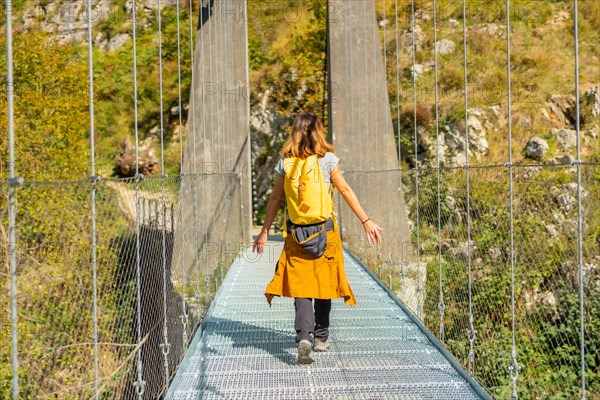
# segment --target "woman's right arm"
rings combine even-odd
[[[346,181],[342,174],[341,174],[339,165],[336,165],[331,172],[331,181],[352,210],[360,220],[362,222],[366,220],[363,224],[368,241],[370,244],[375,243],[381,243],[381,232],[383,229],[378,226],[375,222],[370,219],[360,204],[354,192]]]

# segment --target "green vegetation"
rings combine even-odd
[[[540,171],[532,178],[527,176],[530,170],[515,171],[515,304],[517,360],[521,368],[518,384],[520,398],[568,399],[578,397],[579,379],[579,303],[578,299],[576,233],[570,233],[562,224],[557,237],[553,237],[545,228],[553,219],[553,213],[564,213],[566,220],[576,222],[576,210],[557,211],[556,200],[551,196],[552,188],[574,180],[565,168]],[[474,343],[475,361],[475,375],[494,396],[505,398],[510,396],[510,376],[507,368],[511,363],[511,287],[508,191],[508,175],[504,167],[474,171],[471,176],[471,239],[474,243],[471,262],[473,281],[472,291],[474,326],[477,332]],[[465,171],[443,172],[440,191],[443,197],[450,195],[455,199],[456,207],[450,212],[442,206],[442,263],[438,266],[437,235],[437,204],[428,200],[437,193],[435,173],[431,172],[422,175],[423,200],[420,204],[420,238],[424,248],[422,259],[427,265],[424,320],[433,332],[439,333],[439,276],[441,267],[445,308],[445,341],[449,349],[466,365],[469,347],[466,333],[468,328],[468,281],[466,252],[455,252],[444,244],[454,240],[457,246],[467,241]],[[600,364],[596,350],[600,344],[594,332],[599,328],[600,315],[599,288],[592,282],[585,285],[586,345],[586,375],[589,394],[592,398],[600,392],[599,382]],[[597,218],[598,208],[595,202],[599,195],[598,166],[584,170],[583,186],[591,191],[584,205],[584,231],[583,246],[586,263],[599,256],[597,234],[600,224]],[[597,279],[597,271],[587,270],[589,283]]]
[[[258,89],[252,94],[256,96],[268,89],[271,89],[270,103],[274,105],[277,114],[286,118],[300,110],[310,110],[323,117],[326,123],[326,75],[325,64],[327,3],[322,0],[313,0],[308,2],[288,1],[274,3],[269,6],[253,1],[249,1],[249,38],[251,71],[250,80]],[[254,101],[259,101],[255,96]]]

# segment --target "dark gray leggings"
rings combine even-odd
[[[296,343],[303,339],[313,341],[313,337],[323,342],[327,340],[329,335],[329,316],[331,309],[331,300],[315,299],[314,310],[311,298],[295,298],[295,305],[296,315],[295,317]]]

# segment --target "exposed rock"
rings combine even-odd
[[[574,208],[576,202],[576,198],[569,193],[561,192],[557,188],[553,187],[550,192],[551,195],[561,210],[567,212]]]
[[[572,193],[577,193],[578,189],[578,184],[574,182],[570,182],[561,186],[563,187]],[[582,187],[581,189],[582,193],[582,197],[586,197],[588,193],[586,189]]]
[[[557,306],[558,302],[555,295],[552,291],[546,291],[539,294],[536,289],[535,293],[527,292],[525,294],[525,307],[527,311],[531,312],[537,304],[538,305],[542,304],[548,306],[553,307]]]
[[[547,104],[547,110],[543,108],[542,114],[551,121],[552,121],[560,128],[573,126],[575,119],[575,97],[572,95],[556,95],[556,94],[549,97]]]
[[[449,24],[453,27],[456,27],[458,25],[458,21],[455,19],[450,19],[448,20]]]
[[[585,135],[593,139],[598,139],[596,138],[600,137],[600,126],[596,125],[595,125],[589,130],[584,132]]]
[[[565,165],[571,165],[574,159],[573,157],[567,154],[564,155],[559,157],[556,157],[556,161],[558,164]]]
[[[449,256],[461,261],[467,261],[469,258],[469,254],[471,257],[471,259],[475,258],[476,250],[477,250],[477,246],[474,241],[471,241],[471,245],[469,249],[468,242],[459,243],[459,244],[452,247],[447,250],[447,253]]]
[[[144,3],[144,8],[147,10],[154,10],[158,9],[158,1],[156,0],[144,0],[143,5]],[[165,7],[166,6],[173,6],[175,5],[177,0],[161,0],[161,9]]]
[[[583,262],[582,266],[584,287],[589,288],[593,286],[597,289],[600,289],[600,256],[595,256],[592,262]],[[579,286],[579,269],[578,262],[574,260],[568,260],[560,263],[562,272],[571,283],[572,286],[577,289]]]
[[[502,250],[498,247],[495,246],[490,248],[488,253],[491,259],[495,261],[499,261],[501,259],[502,255]]]
[[[531,166],[531,167],[524,168],[522,173],[521,174],[522,179],[526,180],[531,179],[532,179],[538,176],[542,169],[542,167],[535,166]]]
[[[24,29],[28,30],[34,27],[36,24],[39,17],[35,11],[38,10],[43,10],[39,7],[34,8],[36,9],[31,9],[27,10],[23,13],[22,24]]]
[[[555,129],[551,131],[555,136],[562,150],[566,150],[573,147],[577,146],[577,133],[575,130],[567,129]]]
[[[542,303],[548,305],[552,306],[556,306],[557,304],[557,300],[555,296],[552,291],[546,291],[548,292],[541,293],[539,297]]]
[[[577,201],[578,185],[574,182],[569,182],[571,183],[564,184],[558,187],[554,186],[550,189],[549,193],[559,207],[563,212],[568,212],[577,208]],[[586,197],[588,193],[586,189],[582,187],[581,189],[582,197]],[[568,222],[565,219],[564,223]]]
[[[545,226],[545,229],[553,239],[555,239],[559,236],[559,232],[555,224],[549,224]]]
[[[436,49],[439,54],[444,55],[448,55],[454,52],[456,47],[454,42],[450,40],[446,39],[442,39],[441,41],[436,42]]]
[[[470,112],[467,120],[468,125],[469,155],[474,155],[478,156],[487,154],[489,147],[488,143],[485,137],[485,132],[478,116]],[[444,126],[445,143],[450,151],[456,153],[464,153],[467,148],[467,143],[464,130],[464,123],[457,123],[456,121],[448,125]]]
[[[493,23],[486,23],[479,25],[476,29],[477,33],[482,33],[494,36],[502,36],[505,32],[506,27],[504,25],[500,25]]]
[[[424,292],[427,282],[427,262],[410,262],[403,265],[403,277],[402,290],[398,293],[398,297],[417,315],[422,314],[423,305],[425,298]]]
[[[406,30],[401,36],[399,40],[403,50],[408,54],[412,54],[413,40],[413,34],[412,30]],[[426,41],[427,37],[426,33],[421,29],[419,25],[415,25],[414,33],[415,41],[414,45],[417,52],[421,50],[425,41]]]
[[[122,33],[124,34],[118,34],[110,39],[107,44],[106,47],[106,51],[116,51],[120,49],[130,38],[129,34]]]
[[[600,289],[600,267],[599,269],[600,261],[600,256],[595,256],[595,262],[584,263],[583,267],[584,285],[587,287],[595,286],[597,290]]]
[[[429,12],[427,12],[428,10],[421,8],[420,8],[415,11],[415,18],[416,20],[427,21],[431,20],[431,16]]]
[[[469,109],[468,114],[469,156],[479,159],[488,154],[489,150],[489,145],[486,136],[488,132],[498,130],[502,123],[502,119],[496,107],[487,107],[484,109]],[[440,163],[446,166],[461,166],[466,164],[466,154],[465,121],[462,119],[450,121],[447,125],[440,127],[439,144],[439,153]],[[435,139],[424,134],[419,136],[419,144],[423,149],[422,159],[431,163],[436,163],[436,148]]]
[[[113,175],[122,178],[134,177],[136,172],[136,167],[135,150],[129,137],[127,137],[123,147],[122,153],[116,158],[113,170]],[[154,154],[154,138],[149,138],[139,145],[138,168],[140,173],[147,176],[156,174],[160,168]]]
[[[529,158],[535,160],[542,160],[549,148],[547,142],[543,139],[538,137],[534,137],[529,140],[526,146],[525,151],[525,155]]]
[[[416,80],[420,79],[423,76],[424,72],[424,66],[421,64],[415,64],[409,68],[406,69],[406,75],[412,79],[413,78]]]
[[[101,31],[95,36],[94,41],[94,45],[100,50],[104,52],[105,52],[108,44],[108,40],[105,33]]]
[[[130,16],[133,9],[133,0],[126,0],[124,3],[123,7],[125,12]]]
[[[273,89],[269,88],[262,93],[257,95],[259,102],[251,107],[251,113],[249,122],[252,136],[251,146],[252,158],[255,162],[253,172],[255,176],[255,200],[258,206],[256,207],[263,207],[268,199],[268,192],[271,188],[271,179],[273,168],[280,159],[272,154],[273,150],[279,148],[282,142],[286,139],[287,131],[284,126],[286,121],[284,116],[278,115],[273,106],[269,102],[269,98]]]
[[[541,112],[544,117],[554,122],[558,128],[574,128],[576,123],[576,117],[575,96],[571,95],[560,95],[554,94],[548,99],[547,108],[541,109]],[[596,85],[585,90],[580,97],[580,127],[600,118],[600,85]]]
[[[555,29],[564,28],[567,23],[571,20],[571,14],[568,10],[564,10],[558,9],[552,17],[553,18],[549,19],[548,23],[551,27]]]
[[[39,26],[43,31],[54,33],[60,43],[75,43],[86,40],[87,34],[87,26],[88,20],[87,9],[85,0],[68,0],[63,2],[53,1],[43,4],[37,3],[25,11],[23,21],[26,29],[30,29],[39,22]],[[111,15],[111,10],[112,0],[94,0],[92,6],[92,23],[95,25],[107,20]]]
[[[600,118],[600,85],[596,85],[586,90],[583,94],[581,99],[583,112],[588,111],[593,117]]]

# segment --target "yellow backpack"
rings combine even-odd
[[[290,220],[295,224],[302,225],[307,225],[325,222],[333,214],[333,183],[330,183],[330,190],[328,190],[324,175],[318,161],[317,155],[312,155],[304,159],[294,157],[284,158],[284,189],[286,196],[286,208],[289,213]],[[287,218],[284,218],[284,237],[287,233]]]

